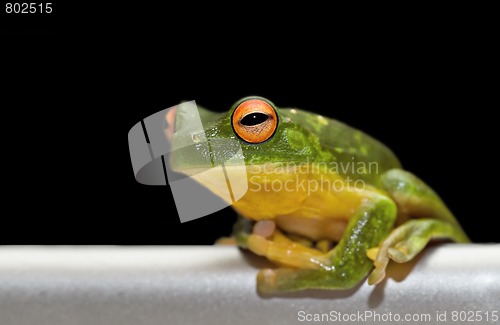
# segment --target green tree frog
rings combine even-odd
[[[275,263],[278,267],[260,270],[257,276],[257,290],[262,293],[271,293],[309,289],[345,289],[353,287],[368,276],[368,284],[376,284],[384,280],[386,267],[390,260],[400,263],[410,261],[433,239],[443,239],[468,243],[468,238],[450,211],[434,191],[420,179],[402,168],[396,156],[383,144],[366,134],[339,121],[294,108],[277,108],[270,100],[260,97],[247,97],[236,102],[227,113],[217,113],[199,108],[206,139],[209,143],[218,139],[231,139],[240,143],[243,159],[226,168],[246,168],[248,191],[232,205],[239,216],[231,238],[240,246]],[[222,145],[211,151],[183,150],[169,158],[172,169],[190,175],[202,164],[212,163],[232,150]],[[166,133],[175,144],[177,129],[182,128],[182,119],[169,116],[170,125]],[[221,185],[206,178],[193,178],[217,195]],[[193,149],[200,136],[192,133]],[[194,155],[205,155],[211,159],[199,159]]]

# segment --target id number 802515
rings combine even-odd
[[[29,14],[42,13],[48,14],[52,13],[53,9],[52,7],[52,3],[37,3],[6,3],[5,8],[5,12],[8,14]]]

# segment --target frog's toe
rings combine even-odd
[[[379,283],[384,279],[386,274],[385,271],[385,267],[377,267],[379,268],[375,268],[371,273],[368,278],[368,284],[371,285],[375,285]]]
[[[321,282],[325,280],[320,276],[325,275],[324,272],[320,273],[316,270],[299,269],[293,268],[281,267],[276,269],[264,269],[260,270],[257,276],[257,289],[260,294],[271,294],[290,291],[294,291],[306,289],[318,286],[316,282]]]
[[[258,272],[257,279],[257,289],[259,293],[264,294],[269,294],[273,293],[277,291],[276,282],[276,274],[275,270],[271,269],[263,269]]]
[[[375,268],[370,275],[367,282],[371,285],[374,285],[379,283],[384,279],[386,274],[385,270],[389,262],[389,258],[399,263],[403,263],[408,261],[412,258],[408,253],[407,247],[403,245],[395,245],[395,247],[387,247],[387,250],[382,250],[382,253],[379,248],[373,248],[367,252],[368,257],[374,261]]]
[[[371,249],[367,251],[367,255],[370,259],[374,260],[374,264],[375,268],[368,277],[368,281],[369,285],[374,285],[380,283],[385,277],[385,271],[387,266],[389,262],[389,256],[386,245],[381,247],[376,247]]]
[[[391,259],[398,263],[403,263],[407,262],[412,258],[409,254],[408,248],[405,246],[401,246],[397,247],[390,247],[388,250],[388,254]]]

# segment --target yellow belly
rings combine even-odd
[[[283,167],[283,164],[267,164],[265,165],[252,165],[226,166],[226,177],[219,169],[193,170],[185,172],[233,206],[237,212],[243,216],[256,221],[260,220],[271,219],[275,221],[279,228],[287,232],[302,235],[314,240],[327,239],[336,241],[340,239],[349,219],[362,202],[378,190],[364,183],[355,183],[335,173],[327,172],[311,165],[307,166],[289,166]],[[237,201],[233,202],[235,189],[246,188]],[[228,188],[232,189],[233,195],[229,195]]]
[[[326,239],[333,240],[339,240],[345,229],[347,222],[357,208],[375,189],[365,184],[349,182],[337,174],[323,172],[311,168],[306,172],[297,168],[289,168],[285,171],[255,169],[249,166],[247,170],[248,182],[248,190],[244,196],[232,205],[240,214],[248,218],[255,220],[273,219],[280,228],[288,232],[305,236],[314,240]]]

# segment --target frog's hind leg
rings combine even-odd
[[[374,196],[367,202],[363,204],[355,211],[348,224],[344,235],[336,247],[329,252],[318,256],[311,256],[308,250],[295,250],[293,246],[283,246],[281,258],[286,259],[291,256],[300,261],[301,265],[292,268],[289,264],[281,263],[289,266],[272,269],[265,269],[260,271],[257,278],[258,291],[262,293],[270,293],[288,291],[294,291],[306,289],[347,289],[352,287],[362,280],[374,266],[367,256],[368,249],[375,246],[388,235],[393,226],[396,216],[396,204],[390,199],[382,195],[374,194]],[[263,252],[265,256],[269,257],[269,246],[261,245],[266,248]],[[252,249],[253,236],[249,235],[249,248]],[[271,241],[269,245],[280,245]],[[311,260],[310,264],[305,263],[307,259]]]
[[[452,214],[435,192],[429,186],[412,174],[402,170],[395,169],[387,172],[381,176],[382,185],[395,200],[400,212],[415,217],[423,218],[410,220],[393,230],[390,234],[380,245],[369,250],[368,255],[374,262],[375,268],[368,278],[369,284],[376,284],[384,278],[386,267],[390,259],[400,263],[406,262],[414,258],[427,244],[432,239],[447,239],[459,242],[468,242],[469,240]]]

